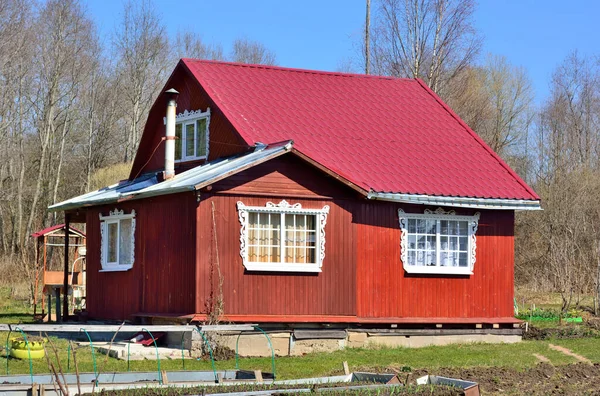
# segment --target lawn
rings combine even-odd
[[[352,371],[365,370],[374,371],[393,370],[402,371],[403,367],[419,369],[483,367],[506,367],[520,370],[534,366],[539,362],[533,353],[547,357],[553,365],[562,365],[577,362],[574,358],[548,348],[549,343],[565,346],[595,362],[600,362],[600,339],[591,338],[544,341],[525,341],[515,344],[472,344],[428,347],[415,349],[403,348],[349,348],[331,353],[313,353],[298,357],[276,357],[276,369],[278,379],[286,379],[339,374],[342,373],[342,362],[347,361]],[[127,362],[96,354],[97,365],[99,372],[127,371]],[[266,372],[271,371],[271,358],[241,358],[240,369],[259,369]],[[93,372],[93,366],[89,345],[77,349],[79,371]],[[10,358],[8,367],[10,374],[29,373],[28,362]],[[52,338],[59,352],[61,366],[67,372],[67,340]],[[130,361],[130,371],[151,371],[156,369],[157,365],[156,361]],[[211,362],[189,359],[185,360],[185,370],[211,370]],[[182,360],[161,360],[162,370],[182,370]],[[33,362],[33,373],[48,372],[48,363],[44,360]],[[216,369],[233,369],[236,365],[234,360],[216,361]],[[3,354],[0,358],[0,372],[6,372],[6,360]],[[4,344],[7,334],[0,333],[0,339]],[[70,371],[73,371],[72,359]]]
[[[468,375],[463,370],[476,369],[478,378],[484,379],[485,370],[498,371],[508,370],[507,381],[517,372],[540,370],[539,360],[534,354],[545,356],[554,367],[578,367],[576,358],[549,348],[549,344],[559,345],[587,358],[596,363],[600,363],[600,338],[579,338],[573,339],[534,340],[513,344],[472,344],[429,347],[413,349],[405,348],[349,348],[331,353],[313,353],[298,357],[276,357],[276,371],[278,379],[287,379],[342,374],[342,362],[347,361],[351,371],[394,371],[398,372],[411,371],[419,374],[425,370],[434,373],[461,370],[460,375]],[[17,301],[10,298],[10,290],[0,287],[0,322],[18,324],[32,321],[31,312],[26,301]],[[16,359],[6,359],[4,351],[0,355],[0,373],[21,374],[29,374],[29,362]],[[96,354],[98,372],[128,371],[127,362]],[[67,353],[68,341],[64,339],[51,338],[58,351],[59,364],[65,372],[74,372],[72,356],[68,364]],[[270,358],[241,358],[239,368],[268,372],[272,371]],[[93,372],[92,355],[88,344],[77,349],[77,359],[80,372]],[[205,360],[185,359],[185,370],[212,370],[210,361]],[[133,371],[152,371],[157,369],[157,361],[131,361],[129,369]],[[182,370],[182,360],[161,360],[161,369],[168,371]],[[49,373],[47,360],[33,361],[33,373]],[[216,369],[235,369],[235,360],[216,361]],[[8,334],[0,332],[0,348],[4,347]],[[542,325],[555,326],[559,323],[549,322],[533,323],[538,327]],[[566,324],[560,328],[577,328],[575,324]],[[52,362],[58,367],[54,354],[50,353]],[[550,306],[550,301],[544,301]]]
[[[33,319],[33,312],[28,301],[15,299],[11,297],[11,292],[10,288],[5,286],[0,288],[0,323],[9,324],[28,323],[32,323]]]

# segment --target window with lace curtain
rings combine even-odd
[[[241,227],[240,244],[240,252],[246,270],[257,271],[321,272],[322,263],[325,255],[325,233],[324,229],[329,209],[328,205],[320,209],[303,209],[300,204],[291,205],[284,200],[278,204],[268,203],[263,207],[246,206],[241,202],[237,203]]]
[[[440,208],[435,211],[427,210],[422,214],[405,213],[402,209],[398,210],[401,232],[401,258],[405,271],[409,273],[420,273],[470,275],[473,271],[476,255],[476,233],[478,225],[479,213],[469,216],[456,215],[454,211],[447,212]]]

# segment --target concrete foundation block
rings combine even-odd
[[[319,352],[331,352],[345,348],[345,340],[331,339],[311,339],[307,340],[297,340],[293,342],[293,346],[289,354],[293,356],[298,356],[303,355],[308,353]]]
[[[483,334],[474,334],[470,335],[448,335],[426,336],[405,336],[373,335],[367,338],[367,345],[379,345],[391,347],[406,347],[415,348],[431,346],[439,346],[453,344],[463,344],[483,342],[486,343],[511,343],[520,342],[523,337],[516,335],[505,335]]]
[[[357,348],[364,347],[366,344],[368,338],[368,334],[365,332],[355,332],[349,331],[348,333],[347,342],[347,346],[350,347]]]

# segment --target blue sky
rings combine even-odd
[[[154,0],[156,9],[162,16],[170,34],[174,36],[179,29],[188,28],[200,34],[206,42],[220,42],[227,52],[232,41],[239,37],[260,41],[275,53],[279,64],[283,66],[324,70],[335,70],[347,59],[355,55],[354,44],[361,35],[365,11],[365,0],[253,0],[177,0]],[[553,69],[572,51],[576,49],[583,55],[600,55],[597,30],[600,1],[481,0],[474,17],[476,27],[484,38],[482,56],[488,53],[503,55],[514,65],[524,66],[533,82],[537,102],[541,103],[549,92],[548,86]],[[102,35],[108,37],[114,30],[122,9],[122,0],[83,0],[99,28]]]

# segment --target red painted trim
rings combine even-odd
[[[330,316],[308,315],[225,315],[220,319],[226,322],[261,323],[345,323],[368,324],[510,324],[521,323],[521,320],[511,317],[481,318],[438,318],[412,317],[368,318],[353,316]],[[193,316],[192,321],[203,321],[207,319],[206,314],[197,314]]]
[[[541,199],[530,186],[529,186],[500,158],[498,154],[493,151],[481,138],[481,137],[470,128],[449,106],[443,102],[435,92],[420,79],[416,79],[419,84],[462,126],[467,130],[477,142],[481,144],[483,148],[487,150],[490,155],[497,160],[500,165],[504,167],[507,172],[516,179],[519,184],[537,200]]]

